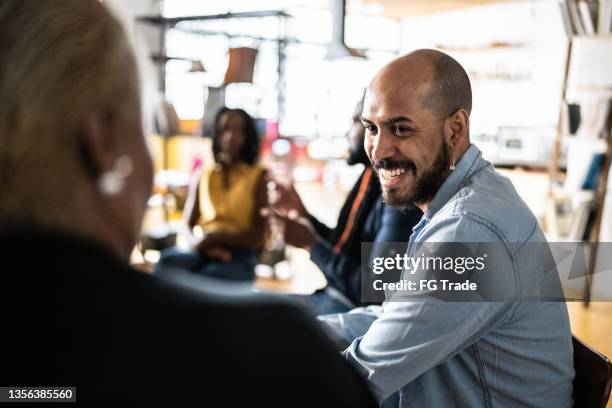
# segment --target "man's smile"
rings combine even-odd
[[[379,179],[382,186],[386,189],[390,189],[399,187],[403,183],[407,181],[410,176],[414,176],[414,172],[412,170],[404,168],[397,168],[393,169],[378,169]]]

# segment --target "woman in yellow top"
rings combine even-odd
[[[265,181],[265,168],[257,164],[259,144],[253,119],[242,109],[223,108],[216,114],[213,138],[213,151],[215,163],[204,167],[196,182],[191,187],[185,210],[185,218],[189,227],[189,233],[193,246],[193,251],[183,252],[173,249],[162,254],[157,270],[164,271],[176,267],[216,278],[232,280],[252,280],[259,250],[261,247],[265,230],[265,218],[260,216],[260,209],[267,204]],[[193,230],[196,225],[200,227],[204,234],[198,241],[193,235]]]

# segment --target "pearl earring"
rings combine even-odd
[[[100,177],[98,181],[98,187],[101,193],[107,196],[113,196],[119,194],[125,186],[125,179],[133,172],[133,160],[128,156],[122,156],[117,158],[112,169],[104,172]]]

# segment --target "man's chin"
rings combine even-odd
[[[383,189],[382,194],[382,198],[384,203],[389,206],[396,209],[405,209],[414,208],[415,205],[412,199],[412,194],[402,194],[396,189]]]

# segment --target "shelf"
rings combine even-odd
[[[284,11],[274,10],[266,10],[262,11],[243,12],[231,13],[227,13],[212,15],[185,16],[177,17],[165,17],[160,15],[154,16],[145,16],[137,17],[137,21],[157,25],[174,25],[184,21],[195,21],[218,20],[241,18],[281,17],[290,17],[290,15]]]

